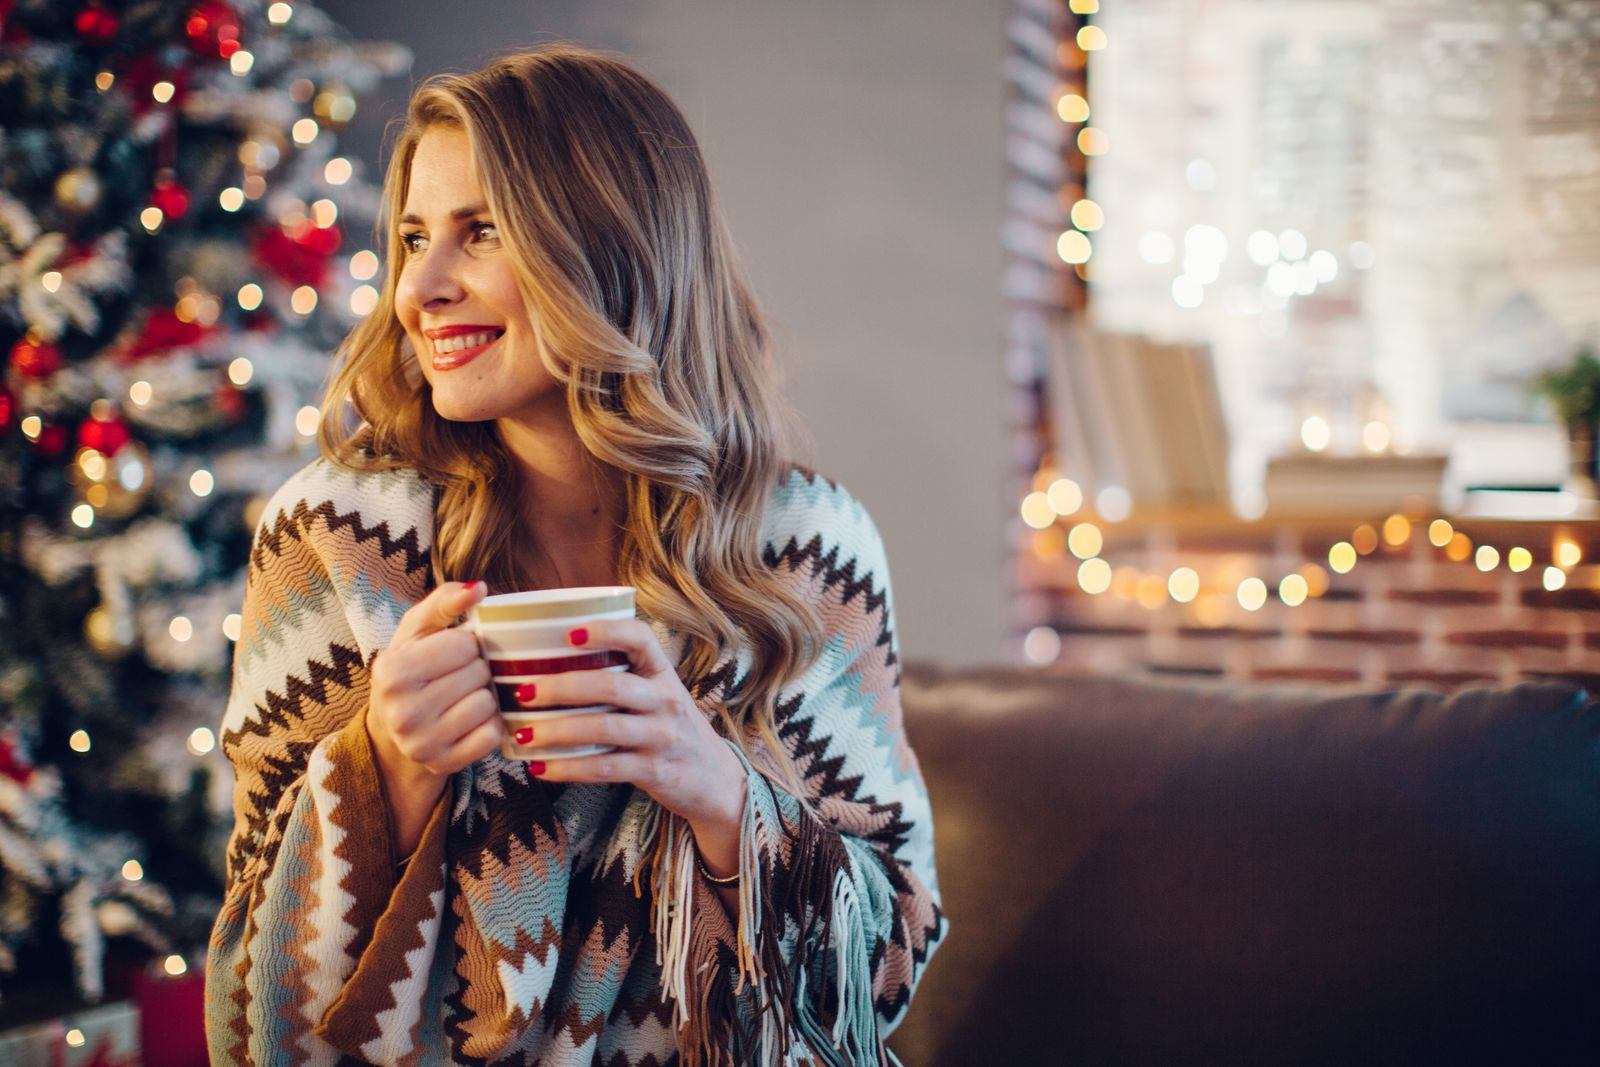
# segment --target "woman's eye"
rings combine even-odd
[[[474,224],[473,229],[474,236],[480,240],[498,240],[498,231],[496,226],[491,223],[484,222]]]
[[[400,237],[401,244],[407,253],[415,253],[423,250],[426,244],[426,237],[420,232],[403,233]]]

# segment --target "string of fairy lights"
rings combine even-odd
[[[1115,567],[1104,557],[1106,516],[1079,517],[1085,505],[1084,492],[1077,482],[1044,466],[1020,507],[1021,520],[1033,531],[1031,550],[1040,561],[1078,559],[1075,575],[1076,588],[1092,596],[1108,594],[1155,611],[1170,604],[1190,605],[1203,625],[1221,625],[1232,602],[1249,613],[1261,610],[1272,600],[1292,609],[1322,597],[1332,585],[1332,574],[1347,575],[1382,547],[1399,551],[1421,536],[1445,559],[1489,574],[1502,568],[1513,575],[1535,571],[1535,553],[1523,543],[1502,546],[1474,540],[1442,516],[1427,520],[1395,512],[1378,521],[1361,522],[1328,549],[1325,561],[1307,560],[1288,573],[1254,574],[1237,553],[1220,560],[1206,577],[1189,564],[1157,572],[1130,565]],[[1548,564],[1538,571],[1540,587],[1549,592],[1565,588],[1571,570],[1584,560],[1582,547],[1568,535],[1554,534],[1551,541]],[[1035,627],[1025,638],[1024,652],[1034,661],[1048,662],[1059,645],[1059,635],[1050,627]]]

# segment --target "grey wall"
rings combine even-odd
[[[474,0],[322,0],[322,8],[359,36],[397,40],[415,50],[414,78],[445,69],[470,69],[495,50],[559,37],[623,52],[673,94],[694,127],[756,289],[774,322],[793,397],[814,431],[821,470],[849,488],[871,510],[889,549],[902,656],[965,663],[1002,658],[1008,583],[1003,532],[1006,515],[1000,279],[1003,0],[763,0],[741,3],[656,0],[497,4]],[[398,79],[367,100],[346,141],[352,153],[376,163],[382,122],[402,108],[410,80]]]

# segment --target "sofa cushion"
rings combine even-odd
[[[1574,685],[1537,682],[1443,694],[1421,689],[1355,693],[1285,685],[1249,688],[1046,673],[1019,667],[948,669],[911,662],[901,681],[907,728],[933,799],[940,887],[951,926],[891,1043],[907,1065],[1105,1063],[1597,1062],[1600,1040],[1600,779],[1600,710]]]

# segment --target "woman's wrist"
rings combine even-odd
[[[729,762],[720,787],[714,793],[713,800],[706,813],[690,820],[690,825],[701,860],[714,877],[727,877],[739,873],[739,843],[747,791],[748,777],[743,765],[729,748],[723,747]]]

